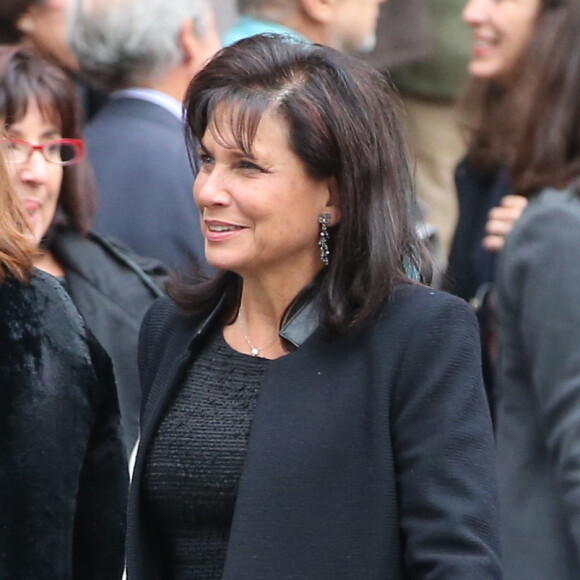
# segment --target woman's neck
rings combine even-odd
[[[243,278],[243,284],[238,315],[235,321],[224,328],[224,336],[229,345],[238,351],[266,358],[277,358],[288,353],[286,346],[279,336],[280,324],[284,314],[291,303],[306,284],[296,284],[296,279],[284,285],[276,284],[266,278]]]
[[[53,254],[53,253],[48,250],[44,250],[34,261],[34,266],[39,269],[54,276],[58,278],[64,278],[66,274],[61,264],[57,260]]]

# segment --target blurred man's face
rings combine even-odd
[[[379,6],[386,0],[337,0],[336,17],[333,25],[332,44],[335,48],[348,52],[354,52],[358,51],[367,52],[372,50],[376,43],[376,29],[379,13]]]
[[[20,19],[19,26],[27,41],[46,57],[57,62],[61,66],[73,71],[77,70],[78,64],[68,47],[67,40],[67,12],[70,6],[70,0],[40,0],[27,11]]]

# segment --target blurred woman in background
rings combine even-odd
[[[0,153],[0,514],[0,577],[30,580],[107,578],[120,579],[123,571],[125,516],[128,479],[125,455],[120,433],[119,410],[110,360],[89,332],[66,292],[54,278],[32,268],[39,254],[28,234],[26,217],[9,186],[3,158]]]
[[[491,408],[494,409],[496,348],[494,314],[490,291],[493,287],[498,255],[507,234],[527,204],[527,199],[508,170],[510,153],[506,138],[513,132],[514,110],[519,104],[509,102],[519,84],[517,65],[537,31],[535,24],[539,8],[539,0],[520,0],[493,4],[491,0],[479,0],[468,3],[463,15],[465,21],[474,31],[473,53],[469,68],[470,80],[462,97],[463,118],[467,120],[468,151],[466,158],[457,167],[455,177],[459,208],[459,216],[452,244],[444,288],[470,302],[477,312],[482,336],[483,373]]]
[[[506,193],[522,195],[529,204],[507,237],[498,262],[494,300],[498,322],[497,407],[497,437],[505,580],[570,580],[580,578],[580,352],[580,311],[577,298],[580,280],[580,84],[580,3],[576,0],[520,0],[509,2],[470,0],[463,15],[473,29],[475,41],[470,71],[479,81],[479,122],[473,129],[469,163],[479,171],[481,188],[472,190],[474,204],[483,204]]]
[[[27,213],[34,239],[39,251],[34,261],[36,266],[60,279],[93,333],[112,358],[117,379],[125,443],[129,454],[138,437],[140,396],[137,368],[137,337],[143,315],[152,302],[163,293],[162,288],[167,272],[159,262],[141,258],[119,244],[90,232],[94,203],[94,180],[86,158],[79,125],[78,106],[74,86],[60,69],[45,61],[31,50],[20,47],[0,47],[0,117],[5,127],[6,137],[0,141],[0,149],[5,153],[11,185]]]

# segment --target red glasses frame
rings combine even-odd
[[[43,157],[47,162],[63,166],[73,165],[78,163],[86,156],[86,147],[84,141],[77,139],[55,139],[39,144],[34,144],[21,139],[12,139],[9,138],[0,140],[0,143],[17,143],[25,145],[29,148],[28,156],[23,161],[10,161],[9,156],[5,156],[5,162],[15,164],[28,162],[33,153],[37,151],[40,151]],[[69,145],[73,146],[77,149],[78,154],[73,160],[61,162],[54,161],[48,158],[45,151],[47,147],[54,146],[55,144],[64,145]]]

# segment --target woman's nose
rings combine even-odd
[[[43,183],[46,181],[48,173],[48,164],[41,151],[32,151],[28,160],[22,163],[19,174],[22,180],[37,183]]]
[[[487,7],[489,3],[489,0],[469,0],[462,13],[462,17],[465,23],[471,26],[474,26],[482,22],[487,17]]]
[[[202,168],[196,178],[194,185],[194,198],[199,208],[219,205],[227,205],[231,202],[231,197],[228,190],[226,171],[214,166],[210,169]]]

